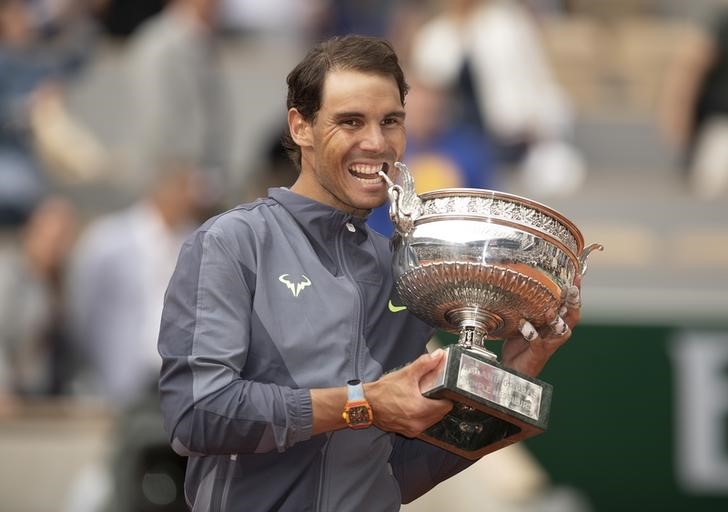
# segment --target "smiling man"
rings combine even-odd
[[[313,118],[308,118],[294,106],[290,108],[288,115],[291,136],[301,153],[301,174],[291,190],[358,217],[366,217],[372,209],[382,204],[386,198],[386,184],[378,174],[380,170],[387,172],[395,169],[394,162],[403,154],[405,145],[404,111],[396,80],[391,76],[365,73],[351,69],[340,69],[330,71],[323,85],[321,107]]]
[[[284,144],[300,174],[291,188],[270,189],[268,197],[235,208],[206,222],[184,245],[166,296],[158,348],[163,359],[160,388],[165,425],[176,451],[189,457],[185,488],[187,501],[193,511],[394,511],[472,463],[414,437],[444,416],[453,407],[450,402],[422,397],[418,382],[440,364],[442,353],[426,354],[425,345],[434,331],[400,305],[392,283],[389,241],[365,226],[366,215],[386,200],[386,185],[377,172],[392,174],[405,149],[404,102],[408,86],[390,43],[374,38],[347,36],[318,44],[288,76],[288,131]],[[522,339],[505,341],[504,364],[535,375],[571,331],[527,342]],[[578,310],[565,317],[570,326],[578,319]]]

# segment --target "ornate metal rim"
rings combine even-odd
[[[498,219],[512,225],[525,226],[558,240],[578,258],[584,248],[584,238],[580,231],[573,222],[557,211],[543,204],[533,200],[512,194],[492,190],[460,188],[440,189],[424,193],[419,196],[422,202],[422,214],[415,223],[429,221],[432,217],[442,215],[456,215],[474,218],[485,218]],[[463,197],[471,199],[467,208],[456,211],[448,210],[442,207]],[[514,205],[524,209],[521,211],[511,212],[507,215],[502,213],[507,209],[507,205]],[[444,199],[448,201],[445,205],[437,199]],[[471,209],[472,198],[477,200]],[[502,204],[503,208],[498,207]]]
[[[448,220],[461,220],[482,221],[483,218],[489,218],[489,224],[514,228],[545,240],[554,245],[568,256],[577,269],[581,266],[574,247],[567,247],[561,240],[546,232],[537,228],[531,227],[530,225],[492,216],[452,214],[447,214]],[[439,219],[437,215],[421,216],[415,223],[415,225],[420,225],[437,222]]]

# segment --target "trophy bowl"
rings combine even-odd
[[[396,229],[391,241],[393,252],[392,272],[399,300],[414,314],[434,327],[459,335],[457,344],[446,347],[445,363],[419,385],[424,396],[451,399],[454,403],[453,410],[442,420],[421,434],[422,439],[473,460],[512,443],[543,432],[547,428],[552,391],[550,384],[502,366],[494,353],[485,347],[485,341],[518,336],[522,320],[527,320],[537,329],[543,329],[556,320],[566,300],[567,291],[586,270],[586,261],[592,250],[604,248],[598,243],[585,247],[583,235],[572,222],[552,208],[526,198],[497,191],[478,189],[441,189],[417,195],[414,191],[414,181],[406,165],[396,162],[402,185],[394,184],[384,172],[379,173],[389,186],[390,216]]]
[[[555,210],[529,199],[501,192],[477,189],[441,189],[420,195],[421,211],[408,233],[396,232],[393,238],[393,274],[399,296],[412,312],[430,324],[448,332],[459,333],[466,327],[471,327],[485,339],[503,339],[517,335],[520,319],[527,319],[535,326],[544,326],[555,318],[576,276],[583,272],[585,252],[583,236],[573,223]]]

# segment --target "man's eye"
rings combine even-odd
[[[391,126],[398,125],[400,122],[399,118],[387,118],[381,123],[386,126]]]
[[[342,124],[352,127],[357,127],[361,125],[360,121],[356,119],[346,119],[342,121]]]

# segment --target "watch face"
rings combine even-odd
[[[369,424],[371,421],[369,409],[366,405],[360,405],[358,406],[350,407],[348,411],[349,425],[362,425]]]

